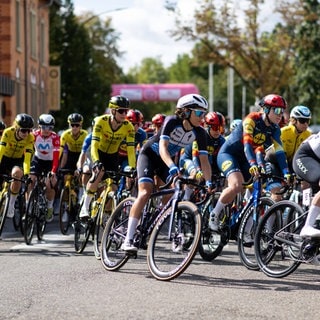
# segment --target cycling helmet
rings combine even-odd
[[[141,112],[139,110],[135,109],[136,110],[130,109],[127,114],[126,118],[132,123],[135,124],[135,123],[139,123],[139,124],[143,122],[143,116]]]
[[[165,119],[166,115],[158,113],[159,114],[154,115],[152,119],[152,124],[153,124],[157,127],[161,127]]]
[[[176,106],[176,109],[185,109],[183,108],[192,109],[202,109],[207,110],[208,108],[208,103],[206,99],[200,95],[198,94],[189,94],[185,95],[180,98],[179,99]]]
[[[219,126],[219,127],[223,125],[223,120],[221,116],[221,114],[219,114],[216,112],[209,112],[205,117],[205,123],[209,126]]]
[[[54,126],[55,124],[55,120],[53,116],[49,114],[42,114],[39,116],[38,123],[39,125]]]
[[[69,125],[71,123],[82,123],[83,121],[83,116],[81,114],[77,113],[73,113],[69,115],[68,117],[68,121]]]
[[[259,105],[259,106],[263,108],[265,113],[269,113],[270,109],[270,108],[274,107],[277,108],[281,108],[286,109],[287,105],[287,103],[285,99],[282,96],[274,94],[269,94],[260,100]]]
[[[2,121],[0,121],[0,130],[4,130],[6,127],[5,123]]]
[[[34,127],[34,122],[33,118],[30,115],[23,113],[16,115],[15,121],[16,125],[20,128],[31,129]]]
[[[238,125],[242,123],[242,120],[240,119],[235,119],[231,122],[230,127],[230,132],[232,132]]]
[[[123,96],[119,95],[115,96],[114,96],[110,99],[108,107],[111,109],[126,108],[127,110],[130,106],[130,102],[129,99]]]
[[[293,118],[298,119],[296,118],[303,119],[311,119],[311,113],[309,108],[305,106],[301,105],[297,106],[296,106],[291,110],[290,114],[290,118]]]

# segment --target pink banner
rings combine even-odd
[[[112,84],[112,96],[117,95],[122,95],[128,98],[129,100],[134,101],[174,101],[178,100],[181,96],[192,93],[200,93],[196,85],[188,83],[184,83],[180,84],[176,84]]]

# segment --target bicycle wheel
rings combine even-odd
[[[284,277],[295,271],[300,264],[300,249],[302,240],[299,235],[301,227],[304,222],[304,213],[301,207],[297,204],[291,201],[283,200],[273,205],[267,212],[258,225],[255,237],[255,252],[258,265],[263,272],[270,277],[279,278]],[[296,221],[300,221],[300,227],[296,228],[296,232],[289,226],[297,222],[290,223],[286,218],[288,224],[284,224],[284,216],[291,217],[298,217]],[[292,239],[291,243],[285,240],[284,236],[285,234],[290,235]],[[293,234],[289,232],[293,230]]]
[[[46,228],[47,222],[46,224],[47,206],[47,201],[44,194],[40,193],[38,199],[38,214],[36,222],[37,228],[37,236],[38,240],[42,240]]]
[[[4,226],[8,209],[9,203],[9,196],[7,192],[5,192],[1,198],[0,201],[0,234],[1,236]]]
[[[17,232],[19,229],[22,233],[23,236],[23,233],[22,218],[24,214],[25,208],[25,200],[22,194],[19,193],[15,203],[15,211],[13,219],[12,218],[14,228]]]
[[[33,189],[30,194],[24,220],[24,238],[27,245],[31,244],[32,239],[33,237],[34,231],[36,224],[38,205],[37,200],[38,199],[37,194],[37,190]]]
[[[254,241],[255,231],[260,218],[261,218],[274,203],[273,199],[266,197],[261,197],[256,208],[257,212],[258,221],[254,221],[254,208],[253,204],[249,207],[247,209],[242,218],[240,222],[238,233],[238,251],[240,260],[245,267],[251,270],[259,270],[259,266],[256,259],[255,255],[254,246]]]
[[[197,208],[193,203],[186,201],[178,202],[175,212],[171,212],[170,208],[162,214],[151,233],[148,245],[147,259],[150,272],[157,280],[171,280],[183,273],[192,261],[197,251],[201,235],[201,224],[202,220]]]
[[[94,249],[95,257],[98,259],[102,258],[101,257],[101,251],[100,253],[101,245],[101,240],[104,229],[109,218],[111,214],[115,209],[116,205],[116,199],[112,192],[106,200],[100,207],[99,211],[97,214],[94,233]]]
[[[131,208],[135,199],[134,197],[129,197],[118,204],[114,211],[109,218],[102,235],[101,242],[101,261],[103,266],[106,270],[113,271],[117,270],[123,266],[128,260],[130,256],[126,252],[121,249],[122,244],[124,241],[126,236],[128,223],[128,219]]]
[[[59,217],[59,224],[60,230],[63,235],[66,235],[68,231],[70,224],[70,213],[69,202],[70,204],[69,197],[69,189],[65,188],[63,188],[61,192],[60,198]]]
[[[214,207],[221,193],[217,192],[212,199],[210,198],[207,203],[205,203],[202,209],[202,230],[201,237],[199,245],[199,253],[203,260],[207,261],[211,261],[221,254],[221,253],[225,244],[225,242],[221,239],[224,238],[222,231],[212,231],[209,226],[210,213]]]

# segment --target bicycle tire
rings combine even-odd
[[[221,231],[212,231],[209,227],[210,212],[211,212],[220,196],[221,192],[216,192],[213,199],[209,199],[208,201],[213,202],[208,205],[208,203],[204,203],[202,214],[202,230],[201,237],[198,250],[199,250],[199,253],[203,260],[207,261],[211,261],[221,254],[225,244],[222,240],[223,235],[222,235]]]
[[[25,203],[24,199],[23,199],[21,194],[19,192],[17,199],[16,199],[14,216],[13,217],[12,222],[13,220],[13,226],[15,231],[16,231],[20,230],[22,233],[23,236],[23,229],[21,225],[22,223],[22,217],[24,213],[23,210],[23,202]]]
[[[257,262],[262,272],[268,276],[274,278],[279,278],[286,277],[297,269],[301,263],[297,256],[292,256],[292,247],[277,237],[275,240],[276,233],[280,230],[287,230],[283,217],[285,213],[297,214],[303,218],[304,213],[303,209],[297,204],[291,201],[283,200],[278,202],[271,207],[260,221],[257,228],[255,238],[255,251]],[[298,235],[298,230],[296,234]]]
[[[33,236],[36,225],[37,213],[38,208],[37,197],[37,193],[36,189],[33,189],[30,194],[29,197],[27,208],[25,213],[24,224],[24,234],[25,244],[30,245],[32,241]]]
[[[43,237],[46,229],[47,221],[46,223],[47,207],[47,201],[45,197],[45,194],[40,193],[39,195],[38,193],[38,205],[41,204],[39,208],[38,209],[38,214],[36,222],[37,228],[37,236],[38,240],[43,240]]]
[[[9,197],[8,192],[5,192],[1,198],[0,201],[0,236],[1,236],[4,226],[6,219],[9,203]]]
[[[102,235],[101,242],[101,261],[102,265],[106,270],[111,271],[115,271],[121,268],[128,260],[130,256],[126,252],[121,249],[122,244],[124,241],[126,236],[128,223],[128,219],[131,208],[135,199],[134,197],[130,197],[123,200],[118,204],[108,220]]]
[[[59,226],[60,230],[63,235],[67,235],[69,229],[70,223],[70,212],[69,203],[71,202],[69,199],[69,193],[70,195],[69,189],[65,188],[63,188],[61,192],[60,198],[59,213]]]
[[[185,271],[192,261],[197,252],[201,236],[201,231],[202,219],[200,214],[196,205],[187,201],[182,201],[177,204],[175,212],[171,212],[171,208],[165,211],[158,220],[154,228],[151,233],[148,245],[147,258],[148,266],[151,273],[157,280],[168,281],[177,277]],[[169,239],[168,234],[172,222],[172,227]]]
[[[254,246],[254,240],[255,230],[260,219],[265,213],[274,203],[272,199],[268,197],[261,197],[258,202],[257,211],[258,221],[253,222],[253,216],[254,208],[253,204],[249,207],[248,207],[241,220],[239,225],[238,234],[238,242],[237,240],[238,247],[238,251],[241,263],[249,270],[259,270],[259,266],[256,259],[255,255]],[[252,243],[244,242],[248,236],[252,241]]]
[[[97,214],[95,226],[94,231],[94,246],[93,244],[95,257],[99,260],[101,257],[101,241],[104,229],[108,220],[110,217],[111,213],[115,210],[116,206],[116,199],[113,193],[111,193],[111,195],[107,198],[105,202],[101,205]],[[111,208],[108,210],[107,212],[107,208]]]

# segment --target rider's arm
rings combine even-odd
[[[53,140],[52,138],[53,148],[53,156],[52,167],[51,171],[55,173],[57,172],[59,165],[60,147],[60,139],[58,135],[54,135]]]
[[[23,168],[24,174],[29,174],[30,172],[31,160],[34,150],[34,135],[30,134],[28,138],[27,143],[25,147],[24,160],[23,164]]]

